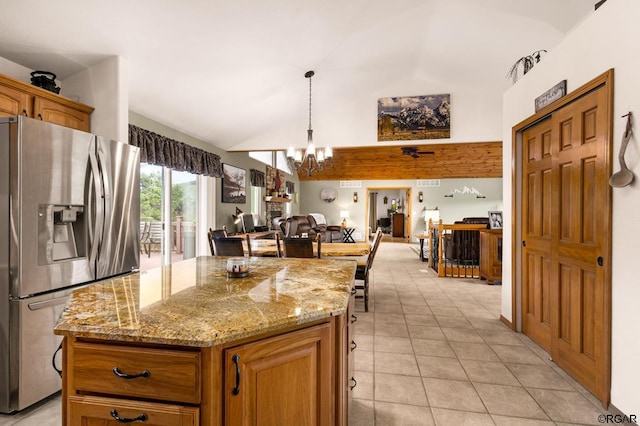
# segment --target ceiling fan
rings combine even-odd
[[[410,156],[414,158],[418,158],[422,155],[433,155],[435,151],[418,151],[418,147],[401,147],[402,153],[402,155],[405,155]]]

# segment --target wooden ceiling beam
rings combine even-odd
[[[477,143],[459,143],[427,145],[407,145],[355,147],[345,148],[334,148],[333,166],[310,176],[299,174],[300,181],[331,180],[379,180],[469,178],[502,177],[502,142],[481,142]],[[416,147],[420,151],[433,151],[435,154],[422,154],[417,158],[402,154],[402,146]]]

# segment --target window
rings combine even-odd
[[[263,197],[265,188],[253,186],[251,186],[251,213],[253,214],[254,218],[255,225],[264,225],[263,210],[264,204]],[[259,219],[257,223],[255,219]]]
[[[276,168],[289,174],[293,174],[289,167],[289,165],[286,156],[286,152],[284,151],[277,151],[275,152],[276,160]]]
[[[276,168],[280,170],[289,174],[293,174],[289,167],[289,165],[286,156],[286,151],[251,151],[248,156],[263,163],[273,167],[275,158]]]
[[[249,153],[249,157],[259,161],[270,166],[273,166],[273,152],[271,151],[250,151]]]

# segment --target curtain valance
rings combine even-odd
[[[223,177],[222,166],[219,155],[205,151],[166,137],[145,129],[129,124],[129,143],[140,148],[140,161],[150,164],[168,167],[178,171],[186,171],[191,173],[214,177]]]
[[[260,187],[264,187],[266,186],[265,181],[265,172],[255,169],[250,169],[250,180],[251,186]]]
[[[290,181],[286,181],[285,184],[286,192],[289,194],[293,194],[295,191],[295,183]]]

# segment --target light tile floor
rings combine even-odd
[[[482,280],[441,278],[418,259],[415,245],[382,241],[371,274],[369,312],[365,313],[362,299],[356,300],[356,324],[355,377],[356,381],[350,426],[471,425],[525,426],[560,425],[599,425],[598,416],[607,413],[596,399],[550,360],[548,354],[523,334],[513,332],[499,320],[501,305],[501,286],[489,286]]]
[[[598,415],[605,413],[598,401],[552,362],[544,351],[524,335],[512,331],[500,322],[501,288],[479,280],[440,278],[417,258],[416,245],[388,242],[382,242],[371,273],[371,295],[369,312],[365,314],[362,299],[356,302],[358,320],[356,324],[356,385],[350,426],[472,425],[527,426],[560,425],[599,425]],[[60,396],[56,395],[16,415],[0,415],[0,426],[59,426],[61,422]]]

